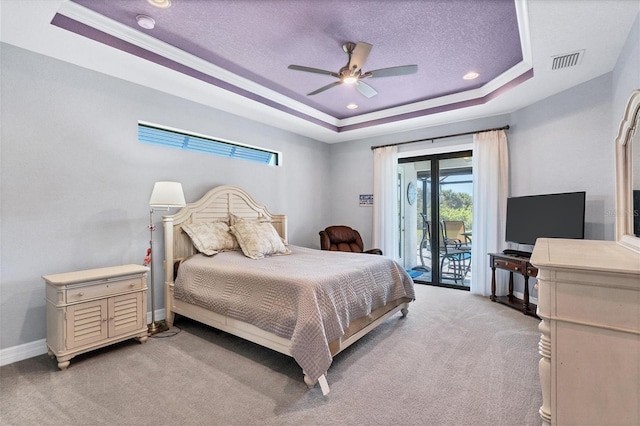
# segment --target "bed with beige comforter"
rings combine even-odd
[[[291,354],[305,372],[314,382],[327,371],[332,362],[332,351],[330,344],[348,333],[351,323],[365,321],[394,302],[400,301],[409,302],[415,298],[412,280],[399,264],[388,257],[366,254],[323,251],[290,245],[291,255],[273,256],[258,261],[245,257],[241,251],[222,252],[210,257],[199,253],[182,262],[179,268],[174,290],[176,300],[199,306],[227,317],[251,324],[263,330],[289,340]]]

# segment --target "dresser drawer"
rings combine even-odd
[[[126,279],[100,282],[76,287],[67,288],[66,293],[66,302],[71,303],[83,301],[129,291],[141,290],[143,287],[143,280],[139,277]]]

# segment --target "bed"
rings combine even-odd
[[[236,186],[226,185],[211,189],[199,200],[184,207],[175,214],[163,217],[165,244],[165,309],[167,325],[172,326],[176,313],[293,357],[302,368],[305,382],[310,389],[318,383],[325,396],[329,391],[326,374],[333,357],[393,315],[400,312],[403,317],[407,315],[409,303],[414,300],[413,282],[404,269],[390,258],[369,254],[329,252],[290,245],[287,241],[287,219],[285,215],[271,214],[265,206],[259,205],[246,191]],[[222,224],[228,225],[235,238],[235,247],[212,254],[202,247],[193,230]],[[270,249],[263,253],[252,251],[249,239],[264,232],[273,232]]]

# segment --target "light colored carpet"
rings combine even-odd
[[[331,393],[325,398],[318,387],[308,391],[302,380],[301,370],[291,358],[188,320],[181,320],[176,325],[183,331],[171,337],[151,338],[144,345],[129,341],[76,357],[67,371],[58,371],[55,361],[43,355],[0,368],[0,424],[5,425],[310,425],[540,425],[538,410],[542,402],[538,374],[538,320],[464,291],[416,285],[417,298],[405,319],[398,314],[335,358],[328,374]]]

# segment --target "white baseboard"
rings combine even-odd
[[[0,350],[0,366],[6,365],[26,359],[47,353],[46,339],[42,339],[37,341],[32,342]]]
[[[45,354],[47,353],[46,339],[41,339],[39,340],[4,349],[0,349],[0,366],[6,365],[33,357]],[[165,308],[154,311],[156,320],[161,320],[165,319]],[[151,313],[149,311],[147,317],[147,324],[151,323]]]

